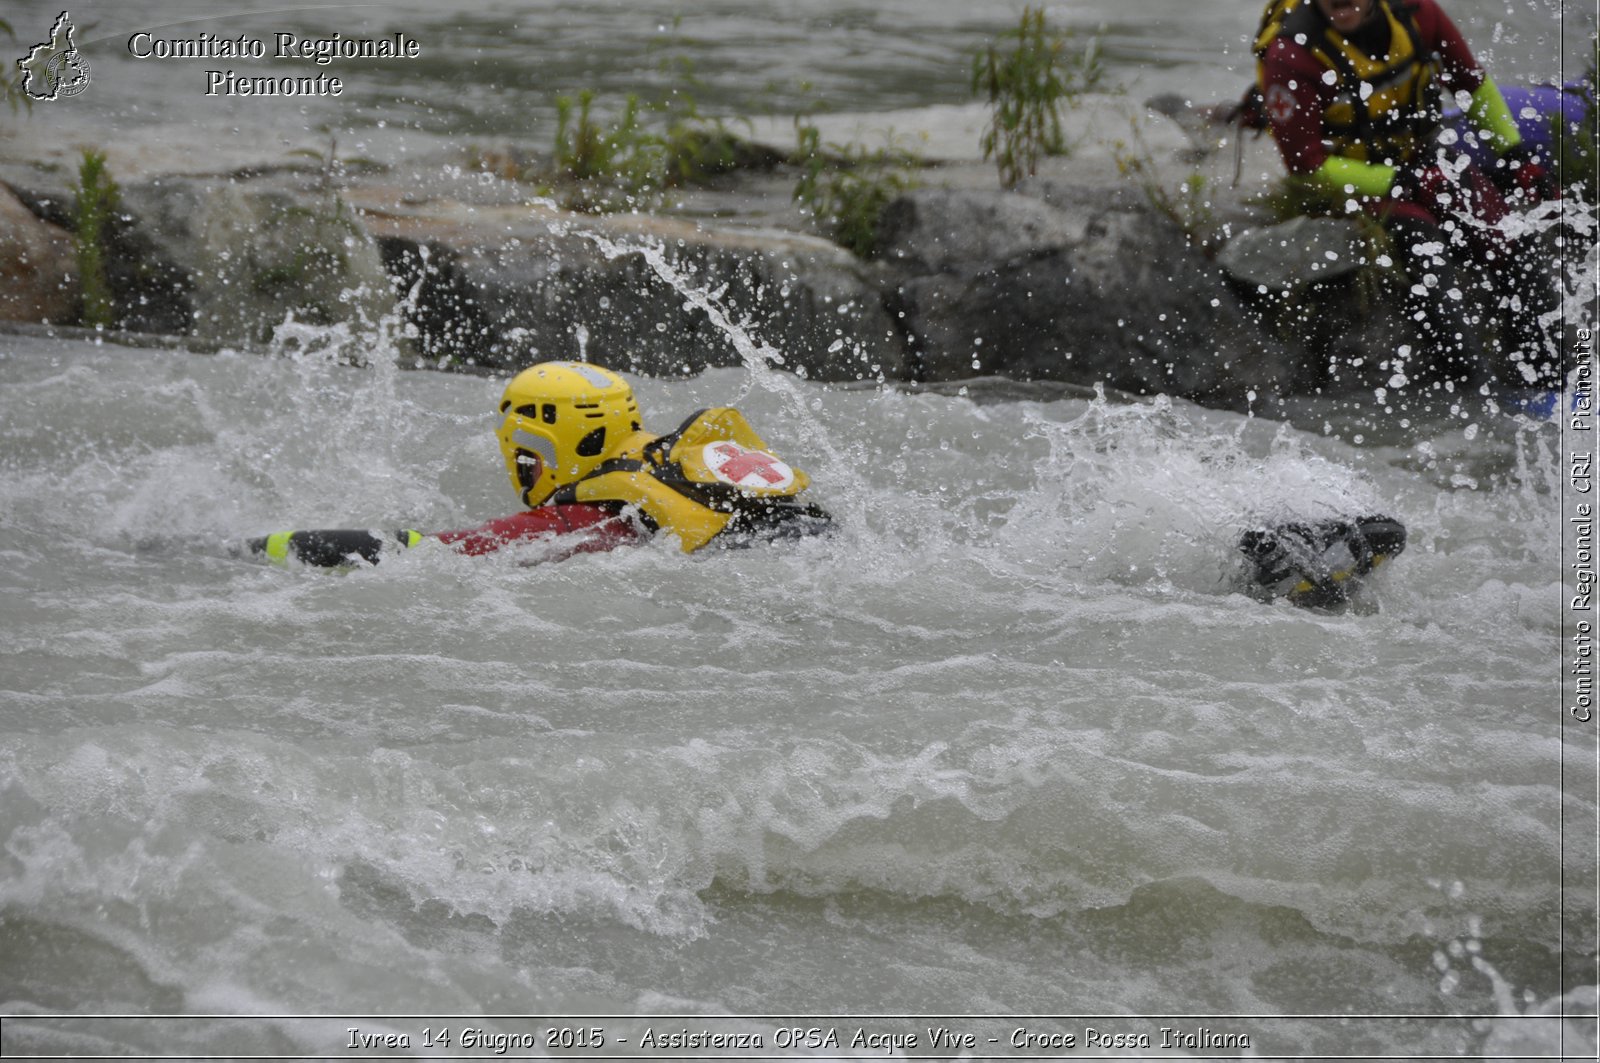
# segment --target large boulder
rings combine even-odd
[[[1069,213],[1023,195],[992,191],[958,191],[927,187],[899,197],[886,206],[880,220],[880,259],[913,274],[954,273],[970,271],[974,263],[994,263],[1079,244],[1085,240],[1090,219],[1084,213]]]
[[[165,177],[123,188],[123,203],[157,244],[153,254],[176,265],[187,281],[191,334],[212,341],[256,343],[272,340],[290,321],[319,326],[348,322],[369,328],[395,313],[396,295],[376,244],[339,192],[320,186],[317,176],[288,172],[262,177]]]
[[[1216,259],[1228,277],[1241,284],[1274,292],[1326,282],[1355,273],[1367,265],[1372,257],[1367,232],[1358,222],[1343,218],[1299,216],[1276,224],[1249,227],[1233,236],[1221,249]]]
[[[428,355],[500,369],[518,367],[540,358],[586,357],[605,365],[649,375],[683,375],[756,357],[819,380],[901,379],[905,371],[904,347],[871,268],[826,241],[784,232],[713,229],[679,220],[639,215],[585,216],[532,205],[462,207],[458,204],[434,204],[411,210],[366,199],[366,225],[378,238]]]
[[[887,212],[883,257],[904,270],[897,290],[918,376],[933,382],[984,373],[1086,384],[1101,382],[1130,392],[1178,394],[1211,404],[1242,407],[1284,389],[1291,376],[1287,361],[1250,323],[1217,267],[1194,249],[1174,223],[1126,197],[1054,187],[1040,182],[1028,197],[1016,192],[915,190]]]
[[[110,298],[110,328],[124,331],[187,334],[191,325],[190,282],[188,275],[163,250],[156,236],[124,202],[110,213],[98,238],[105,285]],[[75,193],[68,187],[15,189],[20,200],[38,219],[69,232],[75,228]],[[82,305],[75,301],[67,322],[80,322]]]
[[[78,317],[81,296],[72,234],[59,226],[43,221],[6,186],[0,184],[0,319],[40,323],[69,323]]]

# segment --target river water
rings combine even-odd
[[[1151,1054],[1358,1055],[1589,1056],[1594,1008],[1594,749],[1562,743],[1562,444],[1555,425],[1488,410],[1478,398],[1294,406],[1291,421],[982,382],[939,391],[827,386],[756,368],[634,383],[652,429],[705,405],[736,403],[779,454],[809,472],[840,527],[825,539],[685,557],[667,543],[541,565],[537,548],[474,560],[423,548],[350,573],[271,567],[238,555],[244,538],[292,526],[461,527],[515,508],[491,432],[501,379],[402,371],[388,333],[373,334],[366,370],[320,358],[316,342],[261,354],[136,350],[79,339],[0,334],[0,1051],[73,1056],[138,1053],[379,1057],[384,1035],[410,1054],[472,1054],[464,1029],[517,1039],[509,1054],[669,1056],[640,1037],[707,1030],[760,1036],[765,1055],[884,1056],[876,1038],[915,1033],[898,1054]],[[420,3],[256,16],[252,27],[412,32],[432,58],[420,69],[374,68],[342,108],[248,120],[428,137],[475,130],[520,137],[547,127],[550,89],[657,85],[650,40],[690,39],[706,100],[750,100],[772,80],[775,109],[820,96],[863,111],[959,101],[962,54],[1015,12],[954,3],[703,4],[673,27],[674,5],[483,3],[443,15]],[[1240,593],[1237,532],[1258,519],[1384,511],[1409,525],[1410,546],[1340,615],[1258,603]],[[1101,25],[1125,81],[1226,97],[1248,72],[1240,37],[1257,3],[1160,4],[1132,25],[1122,4],[1061,8],[1062,21]],[[110,50],[90,61],[126,88],[94,111],[155,152],[246,112],[174,108],[173,80],[199,67],[142,65]],[[1462,2],[1463,21],[1512,72],[1548,72],[1555,8]],[[138,1],[73,9],[87,42],[192,17],[174,4]],[[31,0],[5,9],[23,41],[58,12]],[[977,1038],[973,1048],[931,1046],[930,1024]],[[822,1030],[790,1048],[780,1030]]]
[[[0,342],[0,527],[4,533],[0,707],[0,997],[8,1014],[710,1014],[1527,1015],[1554,1008],[1592,963],[1593,835],[1563,830],[1558,646],[1561,620],[1557,441],[1550,423],[1485,414],[1414,423],[1406,438],[1366,441],[1168,402],[1018,396],[978,384],[963,395],[838,388],[734,370],[635,384],[651,427],[708,404],[736,401],[779,453],[810,472],[841,527],[826,539],[686,557],[666,543],[546,565],[526,553],[472,559],[421,549],[348,573],[266,566],[235,555],[243,538],[288,526],[461,527],[515,508],[490,431],[498,380],[284,357],[201,355],[12,336]],[[1330,616],[1240,595],[1233,537],[1251,519],[1377,510],[1407,521],[1411,546],[1372,581],[1367,608]],[[292,1023],[23,1024],[7,1023],[7,1051],[336,1052],[346,1035]],[[1208,1024],[1251,1036],[1255,1052],[1469,1052],[1513,1035],[1551,1052],[1557,1027],[1513,1019],[1361,1024],[1256,1018]],[[1594,822],[1593,797],[1577,786],[1565,798],[1574,822]],[[1593,989],[1572,991],[1567,1007],[1593,1009]],[[422,1021],[366,1025],[418,1034]]]
[[[130,140],[191,155],[235,147],[261,154],[326,147],[328,135],[339,137],[344,157],[363,155],[390,161],[446,140],[459,149],[461,137],[547,148],[554,134],[556,97],[593,89],[598,110],[614,113],[629,92],[648,104],[691,103],[706,117],[786,117],[797,112],[882,112],[970,102],[970,60],[976,48],[1015,24],[1021,4],[934,0],[702,0],[472,0],[443,6],[422,0],[379,0],[367,3],[187,4],[170,0],[88,0],[72,8],[78,46],[90,64],[94,85],[72,106],[51,109],[45,140],[87,119],[98,129],[115,122],[113,146],[127,152]],[[1235,99],[1254,74],[1250,46],[1262,0],[1076,0],[1047,6],[1052,25],[1101,40],[1109,87],[1137,96],[1177,91],[1201,103]],[[1451,0],[1447,7],[1485,63],[1503,81],[1550,81],[1578,76],[1593,57],[1586,44],[1596,25],[1594,5],[1556,0]],[[270,57],[278,31],[309,39],[407,34],[422,52],[411,60],[339,60],[327,66]],[[346,82],[342,95],[283,101],[206,94],[209,69],[236,70],[241,76],[333,74]],[[153,41],[215,36],[261,38],[270,54],[265,60],[134,58],[129,38],[143,30]],[[8,0],[4,13],[20,49],[44,39],[61,6],[54,0]],[[21,131],[40,136],[40,121]]]

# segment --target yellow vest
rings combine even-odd
[[[1273,0],[1267,7],[1254,48],[1260,58],[1277,38],[1287,38],[1312,53],[1336,78],[1334,97],[1324,111],[1323,120],[1331,141],[1332,153],[1361,161],[1397,164],[1409,160],[1439,122],[1430,91],[1438,61],[1423,53],[1419,33],[1412,19],[1387,0],[1376,0],[1380,16],[1389,22],[1389,55],[1373,59],[1319,17],[1309,0]],[[1258,62],[1258,83],[1266,91],[1264,68]]]
[[[810,484],[806,474],[775,457],[736,409],[722,406],[693,413],[675,432],[659,437],[635,432],[613,456],[584,478],[553,493],[551,501],[557,503],[622,503],[636,508],[648,525],[677,535],[686,553],[698,549],[723,532],[754,525],[778,508],[800,509],[794,498]]]

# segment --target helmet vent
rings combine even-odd
[[[604,451],[606,431],[603,426],[594,430],[584,436],[576,445],[575,450],[576,454],[582,457],[595,457],[601,455]]]
[[[554,424],[557,419],[557,407],[553,404],[546,403],[542,407],[538,404],[526,404],[517,408],[515,413],[532,419],[541,419],[548,424]]]

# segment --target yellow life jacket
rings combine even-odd
[[[1254,45],[1260,91],[1267,92],[1263,59],[1274,41],[1284,37],[1305,48],[1336,76],[1335,92],[1323,115],[1332,153],[1365,162],[1398,164],[1409,161],[1438,125],[1439,114],[1432,89],[1439,61],[1424,51],[1420,34],[1406,7],[1391,0],[1377,0],[1378,17],[1388,20],[1389,55],[1372,58],[1328,24],[1308,0],[1269,0]]]
[[[686,552],[698,549],[721,534],[758,529],[764,522],[796,514],[826,521],[825,512],[796,502],[794,498],[810,484],[806,474],[775,457],[736,409],[720,406],[695,412],[674,432],[657,438],[639,432],[626,441],[620,451],[577,482],[558,489],[551,497],[552,503],[620,503],[634,507],[649,526],[676,534]]]

